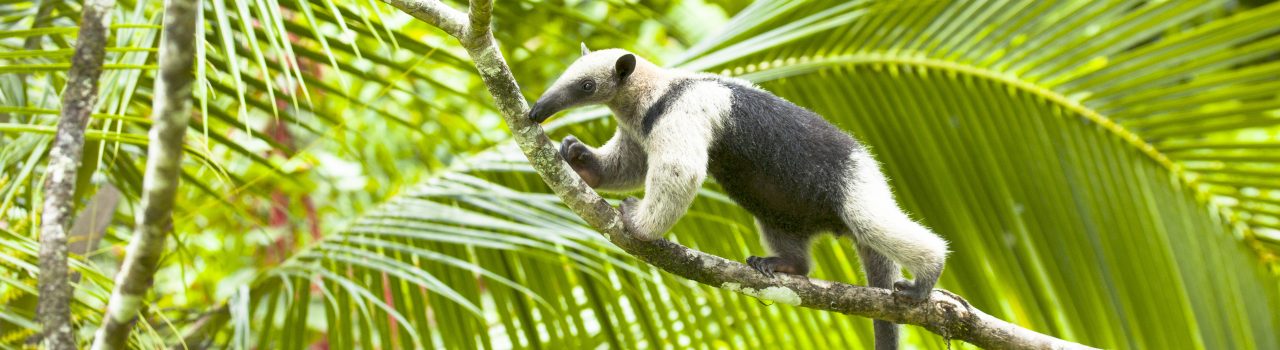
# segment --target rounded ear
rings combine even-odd
[[[632,54],[625,54],[616,61],[615,67],[617,76],[619,80],[623,80],[629,76],[634,71],[636,64],[636,57]]]
[[[591,51],[585,44],[585,42],[580,42],[581,46],[581,55],[584,56],[590,53]]]

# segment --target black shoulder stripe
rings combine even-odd
[[[671,106],[675,101],[679,99],[695,80],[684,79],[676,81],[672,85],[645,113],[642,119],[642,133],[647,136],[661,116],[668,113]]]

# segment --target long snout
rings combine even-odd
[[[530,120],[536,123],[541,123],[565,108],[566,102],[564,98],[557,93],[553,92],[548,92],[538,99],[538,100],[531,109],[528,116]]]

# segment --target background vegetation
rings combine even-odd
[[[577,56],[578,45],[627,48],[664,65],[744,77],[826,117],[872,146],[908,210],[952,242],[953,254],[941,285],[996,316],[1062,338],[1104,348],[1280,348],[1280,296],[1275,251],[1280,239],[1280,34],[1280,4],[1228,1],[1181,2],[1079,1],[954,4],[942,2],[696,1],[514,2],[495,3],[495,34],[531,101]],[[186,346],[289,348],[328,346],[334,348],[682,347],[753,348],[774,344],[819,348],[869,345],[870,320],[767,303],[666,275],[621,253],[560,204],[525,163],[462,49],[444,34],[377,1],[207,0],[198,32],[196,99],[171,243],[143,320],[130,339],[139,348]],[[22,348],[39,329],[34,322],[36,241],[43,175],[80,10],[77,2],[0,0],[0,306],[0,348]],[[73,309],[82,342],[93,333],[131,233],[144,163],[161,2],[117,2],[97,113],[91,121],[76,202],[80,217],[72,231],[76,296]],[[748,215],[709,185],[669,239],[737,261],[762,251]],[[816,247],[816,278],[862,282],[850,242],[825,238]],[[597,145],[613,130],[606,110],[584,110],[552,121],[553,138],[571,134]],[[908,327],[906,340],[921,348],[945,348],[946,339]]]

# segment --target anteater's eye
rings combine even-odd
[[[594,91],[596,87],[594,81],[588,80],[581,83],[581,88],[583,91],[590,92]]]

